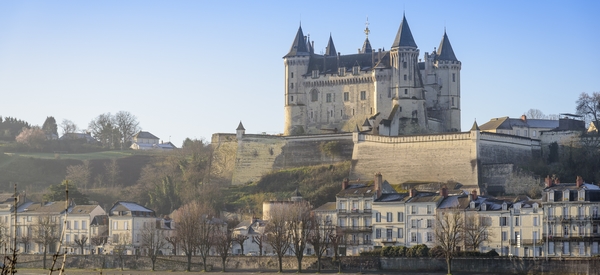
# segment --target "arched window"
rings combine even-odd
[[[318,101],[318,91],[315,89],[310,92],[311,94],[311,101]]]

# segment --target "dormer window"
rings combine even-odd
[[[345,74],[345,67],[340,67],[342,68],[338,68],[338,76],[344,76]]]
[[[585,191],[584,189],[580,189],[578,192],[578,201],[585,201]]]
[[[471,201],[473,202],[470,202],[470,207],[471,209],[475,209],[475,202]]]
[[[318,78],[319,76],[319,71],[317,70],[313,70],[312,73],[312,78]]]
[[[506,211],[507,209],[507,205],[508,204],[504,203],[502,205],[502,210]]]
[[[564,190],[563,193],[563,201],[569,201],[570,197],[569,194],[569,190]]]
[[[482,211],[486,211],[487,207],[485,203],[482,203],[481,205],[481,209]]]
[[[547,201],[552,202],[550,201],[554,201],[554,191],[550,190],[552,191],[548,192],[548,194]]]
[[[353,69],[353,75],[358,75],[359,73],[360,67],[358,66],[354,66]]]

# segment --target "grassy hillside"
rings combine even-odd
[[[303,167],[276,171],[263,176],[259,181],[248,185],[237,186],[233,186],[224,191],[224,198],[226,202],[226,208],[230,211],[237,211],[241,210],[245,213],[251,212],[256,215],[260,215],[262,211],[262,202],[275,199],[282,200],[289,199],[297,187],[301,193],[315,208],[327,202],[335,201],[335,196],[341,189],[341,181],[350,174],[350,161],[330,165]]]

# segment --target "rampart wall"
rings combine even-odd
[[[381,172],[385,179],[392,184],[415,181],[446,182],[450,180],[457,181],[468,187],[478,187],[478,181],[476,137],[477,132],[405,136],[392,137],[367,135],[355,133],[354,138],[353,166],[352,173],[354,177],[369,178],[376,172]]]

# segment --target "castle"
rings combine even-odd
[[[303,29],[299,27],[289,52],[283,57],[285,66],[285,103],[284,136],[344,132],[351,132],[359,125],[369,128],[375,134],[390,136],[405,134],[454,132],[460,131],[460,77],[461,63],[456,57],[445,31],[438,48],[430,54],[426,52],[422,62],[419,58],[419,50],[404,15],[399,29],[389,51],[382,49],[374,50],[370,44],[368,22],[365,31],[366,36],[363,46],[357,53],[343,55],[336,51],[331,35],[324,54],[315,54],[313,42],[303,34]]]

